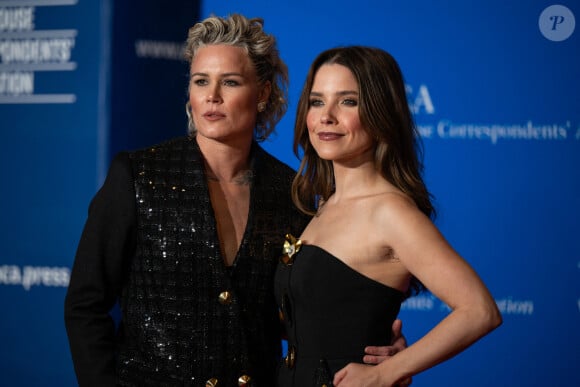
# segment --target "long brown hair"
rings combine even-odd
[[[375,142],[374,161],[377,169],[385,179],[412,198],[420,210],[429,217],[433,218],[436,214],[430,196],[422,177],[422,144],[408,105],[403,75],[395,59],[387,52],[379,48],[359,46],[350,46],[330,49],[319,54],[310,67],[298,105],[295,125],[293,151],[302,160],[292,186],[292,197],[296,206],[302,211],[308,214],[315,214],[318,200],[326,200],[334,191],[334,178],[332,162],[319,157],[310,142],[306,120],[309,107],[310,94],[316,73],[323,64],[339,64],[349,69],[356,79],[359,89],[359,114],[361,122]]]

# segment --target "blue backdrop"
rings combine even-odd
[[[3,182],[0,191],[0,310],[2,314],[0,321],[0,386],[74,386],[76,382],[64,327],[63,303],[76,248],[86,216],[89,202],[102,182],[113,154],[118,150],[140,147],[172,136],[184,134],[187,121],[184,114],[187,71],[180,52],[189,27],[198,19],[199,3],[191,0],[173,0],[170,8],[163,1],[113,0],[0,0],[0,123],[2,143],[0,165]]]
[[[223,15],[234,12],[265,18],[265,29],[277,36],[281,52],[291,71],[290,110],[278,127],[277,136],[263,145],[280,159],[297,168],[298,161],[290,150],[295,106],[310,62],[323,49],[348,43],[381,46],[396,57],[406,77],[409,101],[423,136],[427,182],[437,201],[437,225],[459,252],[475,267],[491,290],[503,314],[504,325],[459,356],[414,378],[413,386],[580,386],[580,185],[580,37],[575,18],[580,14],[580,2],[572,0],[488,1],[341,1],[203,1],[199,10],[193,1],[154,1],[0,0],[0,124],[3,148],[0,154],[3,183],[0,192],[0,297],[2,348],[0,352],[0,386],[73,386],[75,381],[63,324],[62,305],[70,269],[90,198],[101,183],[112,154],[120,149],[134,148],[187,132],[184,112],[187,67],[177,59],[189,25],[212,13]],[[408,300],[401,313],[407,338],[412,343],[443,317],[449,309],[433,297],[426,295]]]

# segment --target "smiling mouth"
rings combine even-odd
[[[344,136],[341,134],[330,132],[322,132],[318,134],[318,138],[323,141],[329,141],[336,140]]]

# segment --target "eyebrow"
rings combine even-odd
[[[359,94],[358,91],[350,90],[346,90],[335,93],[335,95],[339,96],[352,95],[357,95]],[[312,91],[310,92],[310,96],[322,97],[323,95],[323,93]]]
[[[233,76],[244,77],[241,73],[233,72],[229,72],[231,73],[227,73],[219,74],[220,77],[228,77]],[[197,76],[205,76],[205,77],[209,76],[209,74],[201,72],[196,72],[194,73],[190,73],[190,77]]]

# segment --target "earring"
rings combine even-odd
[[[262,112],[265,111],[266,107],[266,102],[262,101],[263,102],[259,102],[257,106],[258,112]]]

